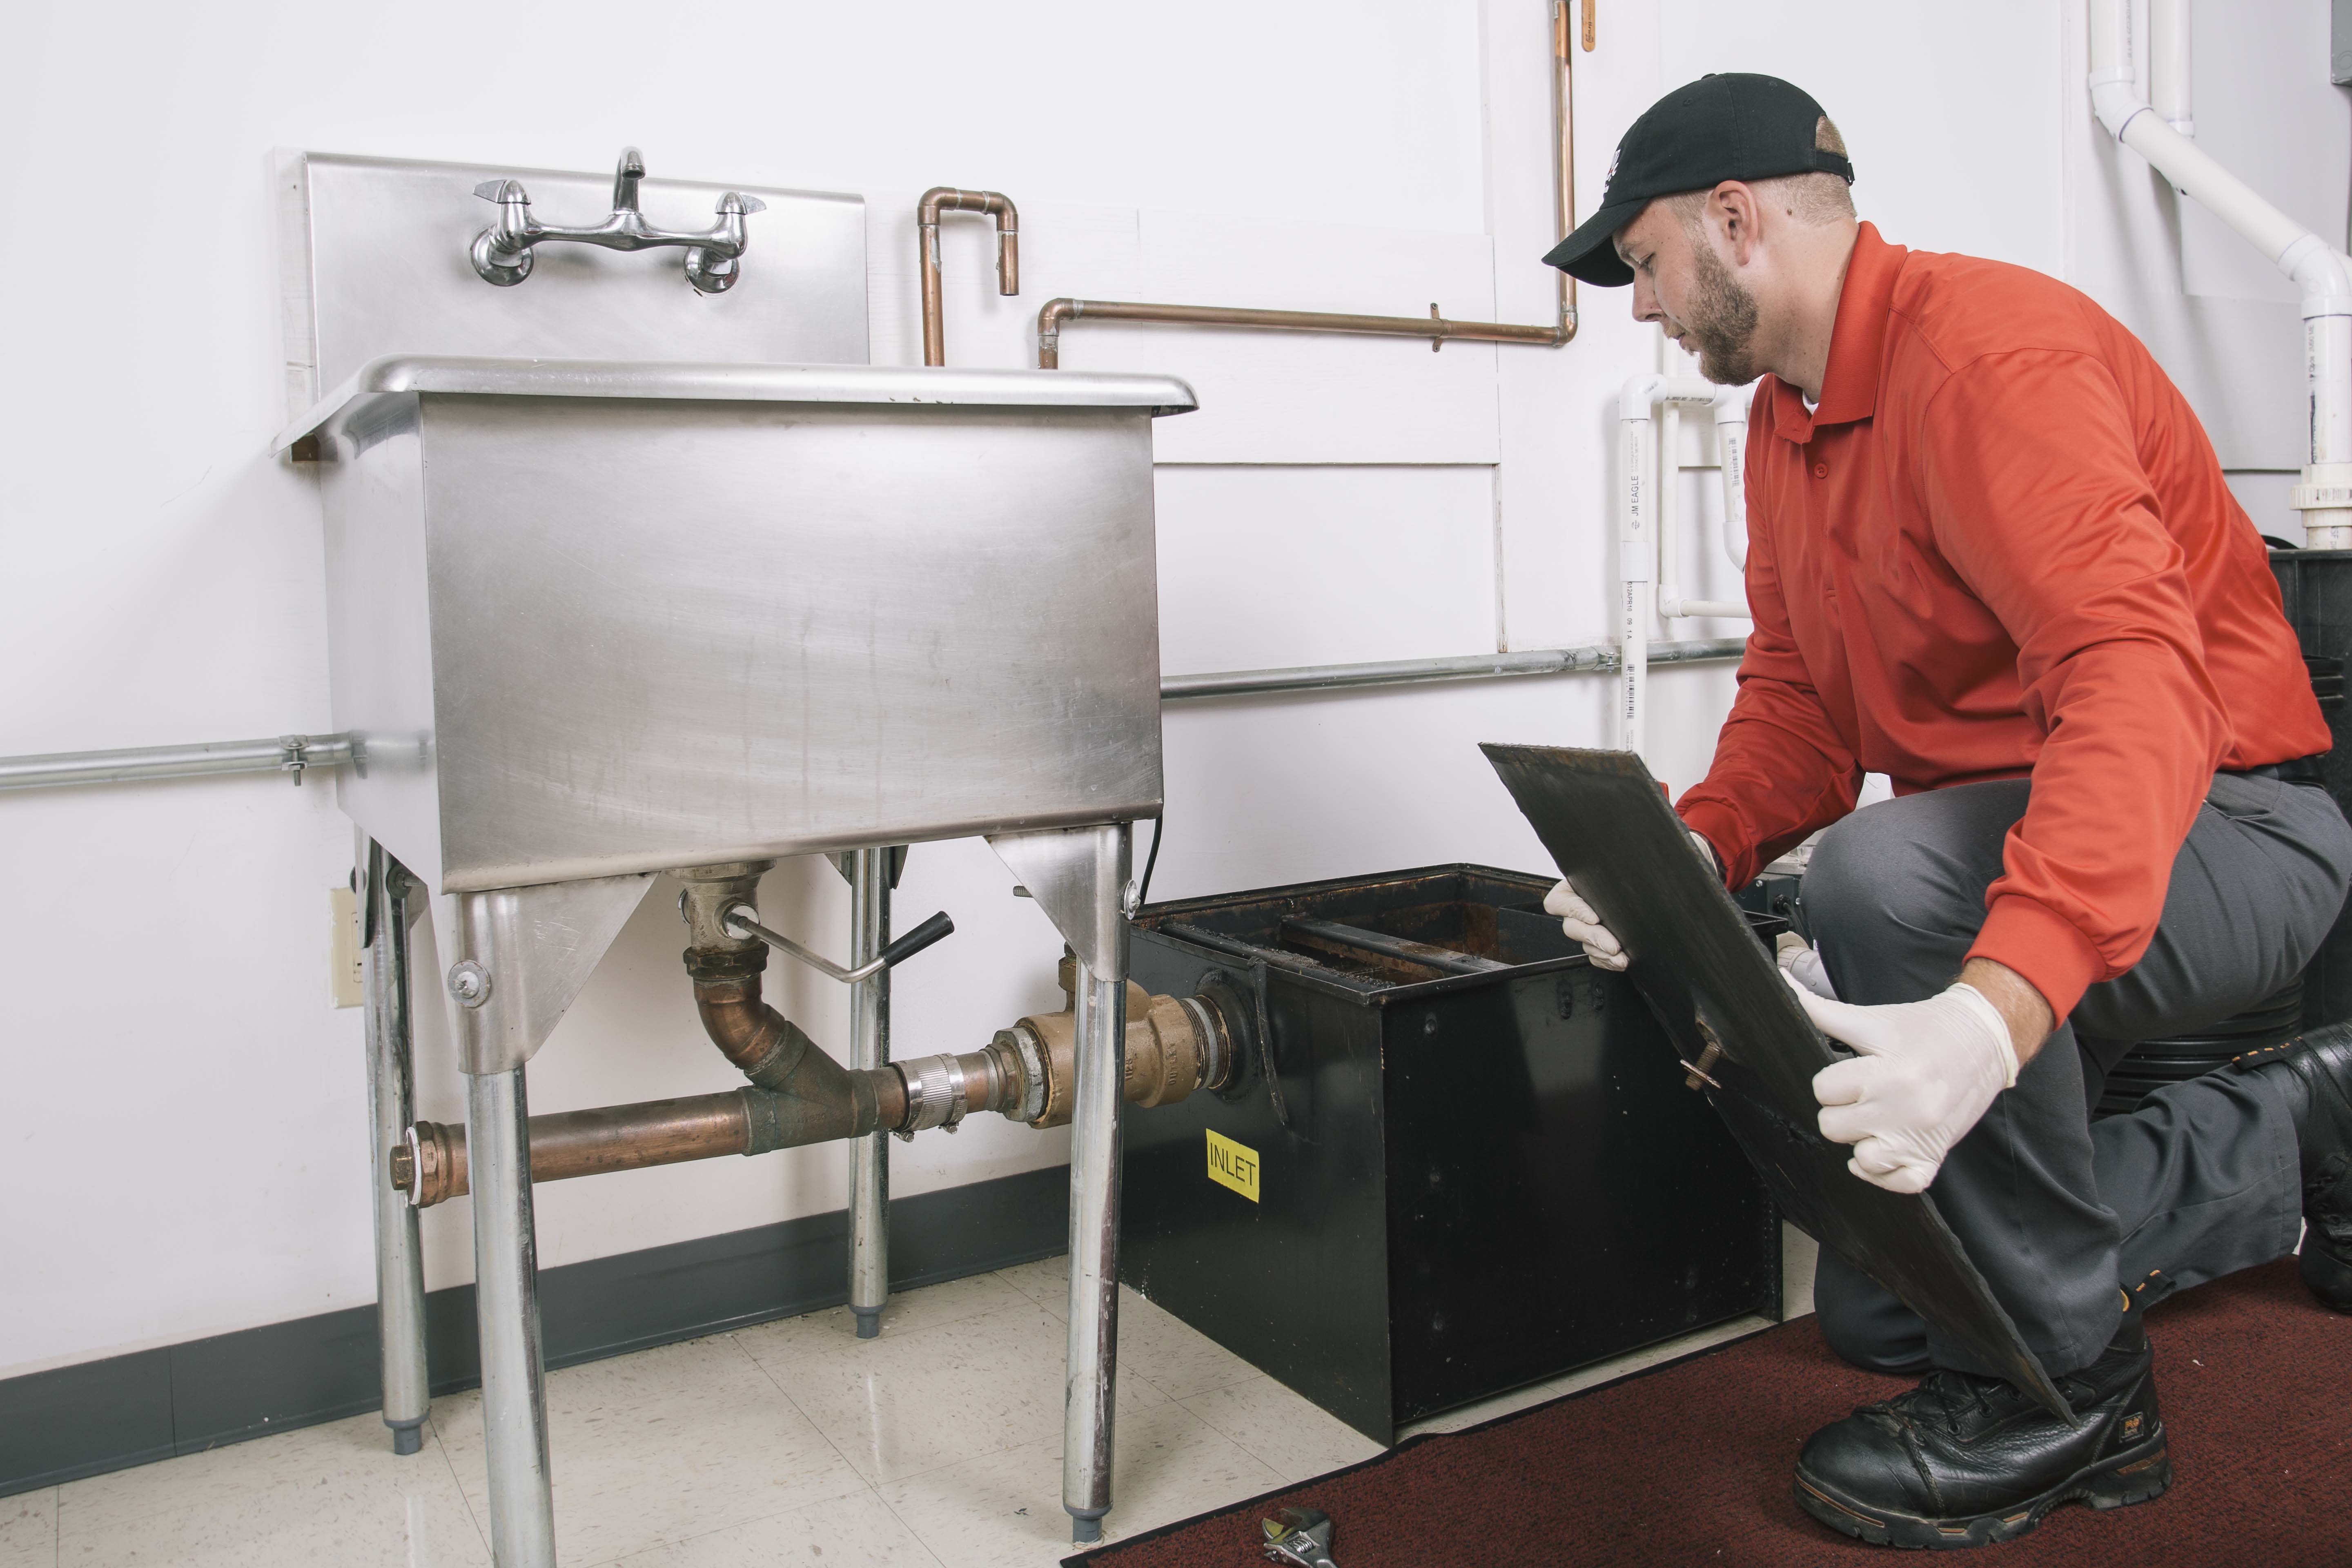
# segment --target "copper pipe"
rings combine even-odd
[[[854,1135],[835,1131],[828,1117],[810,1114],[806,1102],[753,1087],[721,1093],[531,1117],[529,1128],[530,1173],[535,1184],[729,1155],[752,1155]],[[411,1194],[411,1205],[428,1207],[469,1192],[465,1126],[419,1122],[410,1129],[408,1146],[392,1152],[388,1173],[393,1187]],[[870,1075],[878,1089],[887,1079],[898,1110],[893,1123],[904,1117],[905,1089],[895,1068],[886,1068]]]
[[[725,911],[754,900],[758,880],[773,862],[753,859],[692,868],[677,873],[686,885],[679,903],[692,942],[684,955],[700,1017],[709,1037],[755,1087],[792,1100],[791,1117],[815,1119],[817,1130],[798,1142],[855,1136],[898,1126],[906,1113],[903,1085],[895,1074],[854,1072],[839,1064],[761,998],[761,973],[768,962],[768,948],[757,939],[733,931]]]
[[[531,1177],[537,1183],[746,1152],[750,1139],[748,1089],[717,1094],[533,1117],[529,1127]],[[410,1145],[392,1152],[390,1176],[394,1188],[410,1192],[414,1206],[429,1206],[468,1193],[466,1130],[462,1124],[419,1123],[410,1130]]]
[[[852,1137],[897,1127],[906,1118],[904,1082],[891,1070],[855,1071],[843,1067],[812,1041],[806,1034],[762,1002],[760,969],[767,960],[764,947],[747,952],[716,952],[697,948],[686,954],[698,1012],[709,1036],[753,1084],[783,1102],[789,1116],[810,1121],[814,1135],[792,1139],[794,1143]]]
[[[997,270],[1001,295],[1013,296],[1019,294],[1018,212],[1010,198],[1000,193],[937,186],[922,195],[918,208],[919,266],[922,313],[924,365],[944,366],[943,307],[938,228],[942,211],[974,212],[993,216],[998,237]]]
[[[1049,300],[1040,310],[1036,326],[1038,368],[1059,369],[1059,338],[1064,324],[1084,319],[1164,324],[1409,337],[1429,340],[1433,353],[1446,341],[1510,343],[1558,348],[1574,340],[1578,328],[1576,281],[1563,271],[1559,276],[1558,320],[1548,325],[1449,321],[1433,305],[1427,318],[1058,299]],[[1575,208],[1572,62],[1567,0],[1553,0],[1551,10],[1554,66],[1554,146],[1558,229],[1563,237],[1572,229]],[[937,286],[936,264],[926,275],[926,363],[944,363],[929,357],[936,318],[929,306]],[[1591,47],[1591,11],[1587,0],[1585,47]]]

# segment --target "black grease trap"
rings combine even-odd
[[[1120,1279],[1192,1326],[1378,1441],[1410,1422],[1716,1322],[1780,1310],[1780,1228],[1765,1189],[1708,1103],[1687,1087],[1674,1047],[1638,994],[1618,976],[1591,968],[1539,905],[1553,879],[1460,864],[1151,905],[1134,921],[1130,971],[1148,990],[1190,996],[1212,973],[1224,977],[1253,1016],[1232,1086],[1126,1118]],[[1759,916],[1766,938],[1785,923]]]

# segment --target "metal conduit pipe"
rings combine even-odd
[[[1622,667],[1620,651],[1608,644],[1559,648],[1399,660],[1213,672],[1163,677],[1160,691],[1164,700],[1523,676],[1616,673]],[[162,779],[217,773],[278,771],[293,767],[280,742],[239,742],[185,746],[0,758],[0,789]],[[1745,641],[1727,637],[1650,644],[1647,661],[1655,665],[1739,658]],[[348,734],[297,737],[307,744],[302,768],[339,767],[352,761],[353,742]],[[247,748],[268,748],[267,762]],[[239,760],[225,764],[220,758],[236,752]]]
[[[923,194],[918,207],[919,257],[925,366],[944,366],[943,306],[939,228],[942,211],[972,212],[993,216],[998,237],[998,272],[1000,293],[1006,297],[1019,294],[1018,211],[1009,197],[993,191],[966,191],[950,187],[936,187]]]
[[[1428,318],[1386,316],[1056,298],[1041,308],[1037,323],[1037,364],[1040,369],[1059,369],[1059,338],[1065,325],[1082,320],[1406,337],[1429,340],[1433,353],[1447,340],[1561,347],[1574,339],[1579,326],[1575,279],[1560,272],[1556,321],[1541,325],[1446,320],[1433,302]],[[1553,57],[1553,138],[1558,230],[1563,237],[1573,228],[1575,206],[1572,55],[1568,0],[1555,0],[1550,8]],[[926,276],[926,344],[930,343],[929,290],[936,287],[934,272]]]
[[[1621,649],[1612,645],[1588,645],[1562,648],[1365,663],[1241,670],[1164,678],[1160,686],[1163,701],[1299,691],[1369,688],[1480,679],[1570,674],[1613,674],[1623,668]],[[1745,652],[1744,637],[1666,641],[1646,645],[1647,665],[1736,660]]]
[[[354,741],[349,734],[290,735],[273,738],[165,746],[0,757],[0,790],[56,785],[133,782],[159,779],[267,772],[288,772],[298,785],[308,768],[341,766],[355,760]]]

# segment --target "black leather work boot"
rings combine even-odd
[[[2152,1357],[2137,1306],[2126,1293],[2125,1319],[2109,1348],[2093,1364],[2056,1382],[2079,1420],[2072,1428],[2003,1381],[1938,1368],[1912,1391],[1856,1412],[1814,1434],[1800,1454],[1793,1488],[1797,1503],[1822,1523],[1867,1542],[1909,1548],[1967,1548],[2008,1541],[2030,1531],[2058,1504],[2078,1499],[2103,1510],[2155,1499],[2169,1487],[2171,1469],[2152,1377]]]
[[[2294,1122],[2299,1149],[2306,1228],[2298,1266],[2305,1284],[2322,1302],[2336,1311],[2352,1313],[2352,1025],[2339,1023],[2293,1040],[2244,1054],[2233,1064],[2242,1069],[2291,1074],[2298,1080],[2303,1107]]]

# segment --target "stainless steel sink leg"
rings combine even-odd
[[[877,1337],[888,1290],[888,1135],[879,1131],[849,1142],[849,1299],[859,1339]],[[889,942],[891,849],[882,847],[856,850],[847,857],[852,904],[852,968],[869,963]],[[889,1060],[890,973],[887,968],[853,986],[853,1068],[879,1068]]]
[[[1068,1320],[1063,1502],[1073,1521],[1074,1542],[1097,1541],[1111,1500],[1117,1325],[1117,1252],[1122,1130],[1127,966],[1124,896],[1128,882],[1132,828],[1122,824],[1094,830],[1092,921],[1097,928],[1091,963],[1080,945],[1076,999],[1076,1068],[1072,1142]]]
[[[412,1456],[420,1450],[429,1402],[417,1211],[391,1183],[388,1160],[414,1121],[408,939],[416,907],[408,897],[415,884],[397,861],[362,833],[359,841],[362,922],[368,938],[363,959],[364,1020],[371,1125],[371,1188],[375,1247],[383,1422],[391,1428],[394,1453]]]
[[[525,1068],[468,1077],[467,1131],[476,1266],[477,1306],[488,1486],[489,1534],[495,1568],[553,1568],[555,1559],[542,1355],[536,1289],[532,1191],[529,1174]]]

